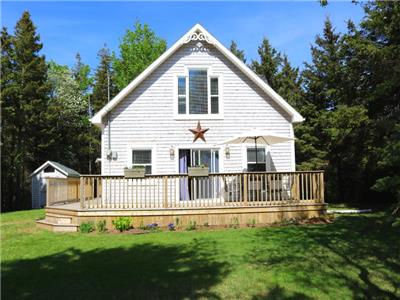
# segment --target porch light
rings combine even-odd
[[[227,147],[225,147],[225,155],[228,159],[230,155],[230,149],[227,145]]]
[[[172,145],[169,150],[170,157],[171,159],[174,158],[175,154],[175,151]]]

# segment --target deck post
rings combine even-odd
[[[50,206],[50,191],[51,187],[50,189],[51,180],[52,179],[48,178],[45,180],[47,181],[46,184],[46,206]]]
[[[168,176],[163,176],[163,200],[164,208],[167,208],[168,206]]]
[[[292,198],[294,201],[298,201],[299,199],[299,181],[298,174],[293,174],[293,178],[292,193]]]
[[[247,206],[248,202],[248,176],[249,175],[245,174],[243,176],[243,197],[244,205]]]
[[[84,204],[85,196],[85,186],[84,188],[85,183],[85,179],[84,177],[80,177],[80,205],[82,209],[85,208],[85,202]]]
[[[320,175],[320,199],[321,203],[324,203],[324,172],[321,172]]]

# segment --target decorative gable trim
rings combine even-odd
[[[266,83],[245,64],[232,53],[216,39],[204,28],[200,24],[196,24],[171,47],[158,58],[117,95],[98,112],[91,118],[91,122],[101,127],[103,124],[103,118],[122,100],[128,95],[145,79],[174,53],[183,45],[192,41],[205,42],[211,44],[216,48],[235,65],[261,88],[268,95],[290,115],[292,123],[301,122],[305,119],[290,105]]]
[[[183,43],[186,44],[192,41],[200,41],[198,42],[204,41],[210,44],[214,44],[211,38],[206,34],[202,32],[194,32],[190,34],[189,34],[186,39]]]

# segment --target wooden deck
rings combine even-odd
[[[323,172],[315,172],[248,173],[211,174],[207,177],[189,177],[185,175],[154,175],[136,179],[129,179],[122,176],[82,176],[78,187],[58,179],[50,179],[48,185],[46,219],[39,224],[43,227],[48,227],[52,224],[73,224],[75,231],[77,226],[83,222],[90,220],[96,221],[105,219],[110,228],[112,219],[121,216],[129,216],[133,218],[134,225],[154,223],[164,226],[178,221],[183,224],[195,221],[199,224],[220,225],[229,225],[234,218],[242,225],[252,222],[267,224],[291,218],[301,218],[318,217],[325,214]]]

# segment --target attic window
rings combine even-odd
[[[51,173],[55,172],[55,168],[52,166],[48,166],[44,169],[44,173]]]
[[[179,115],[216,115],[220,113],[219,102],[219,78],[216,76],[209,76],[207,68],[192,68],[188,70],[188,76],[179,76],[177,86],[177,110]]]

